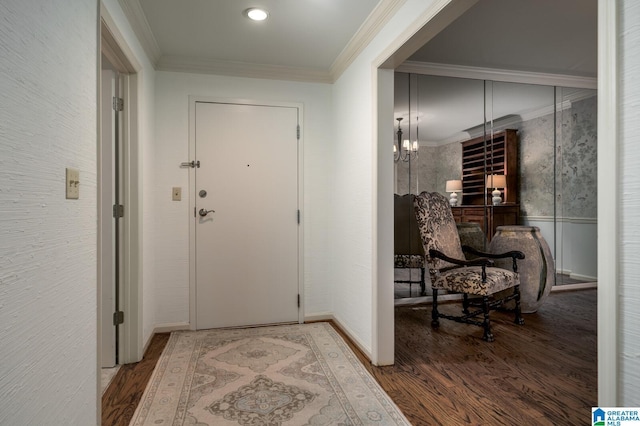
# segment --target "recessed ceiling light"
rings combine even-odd
[[[245,9],[244,13],[248,18],[253,20],[256,21],[261,21],[266,20],[269,14],[266,10],[258,8],[250,8],[246,10]]]

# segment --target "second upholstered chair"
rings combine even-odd
[[[399,269],[420,269],[420,279],[400,279],[396,279],[394,283],[408,283],[411,298],[411,285],[415,283],[420,284],[420,295],[425,296],[425,257],[418,227],[415,215],[414,202],[415,195],[411,194],[402,195],[394,194],[394,268]]]
[[[441,194],[424,192],[415,197],[414,205],[427,265],[430,275],[433,294],[432,315],[432,326],[437,329],[440,318],[484,327],[483,340],[493,341],[494,337],[491,331],[489,316],[491,310],[502,306],[505,301],[515,300],[515,324],[523,324],[520,307],[519,276],[517,272],[517,259],[524,259],[524,254],[518,250],[500,254],[493,254],[481,252],[466,246],[462,247],[453,215],[448,200]],[[438,312],[438,290],[463,294],[463,307],[461,315],[449,315]],[[513,258],[512,270],[493,267],[493,260],[499,258]],[[514,289],[512,294],[503,298],[497,297],[497,293],[510,288]],[[466,261],[463,250],[481,257]]]

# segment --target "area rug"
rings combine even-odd
[[[172,333],[143,396],[130,425],[196,425],[200,426],[237,425],[290,425],[294,426],[347,425],[406,425],[410,424],[333,328],[327,323],[308,324],[250,328],[176,332]]]

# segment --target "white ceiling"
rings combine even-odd
[[[548,84],[560,85],[559,80],[571,85],[571,78],[561,79],[557,76],[583,77],[580,82],[595,78],[597,73],[597,0],[478,0],[480,1],[426,44],[407,60],[416,69],[429,68],[429,64],[447,64],[442,68],[482,70],[507,70],[547,77]],[[496,82],[486,85],[487,109],[484,103],[485,85],[482,79],[493,80],[490,75],[476,80],[429,76],[414,77],[412,91],[415,99],[415,90],[419,90],[418,103],[413,99],[409,114],[408,83],[406,76],[396,74],[396,92],[395,117],[402,117],[405,130],[410,117],[412,121],[412,139],[415,139],[416,117],[420,123],[419,133],[420,143],[426,145],[450,143],[476,136],[473,129],[483,125],[485,112],[487,120],[498,126],[517,126],[520,121],[551,113],[555,105],[553,86]],[[559,101],[573,101],[595,95],[595,90],[569,89],[565,87],[557,91]]]
[[[467,66],[591,77],[595,77],[597,69],[597,0],[481,0],[440,33],[408,60],[413,61],[452,64]]]
[[[143,46],[158,70],[213,73],[251,77],[323,82],[333,82],[393,14],[407,0],[119,0]],[[437,65],[518,71],[595,78],[597,66],[597,0],[479,0],[475,5],[409,58],[405,66]],[[421,116],[432,119],[430,130],[420,131],[420,139],[426,143],[437,143],[454,138],[456,133],[483,122],[468,110],[470,104],[459,90],[441,86],[432,88],[420,101]],[[509,115],[526,113],[537,108],[541,101],[528,88],[519,93],[511,86],[510,95]],[[254,23],[243,16],[244,9],[258,6],[269,10],[269,20]],[[396,116],[408,114],[407,102],[400,99],[396,104]],[[439,111],[440,115],[437,120],[433,114]]]
[[[357,49],[361,49],[386,21],[394,8],[404,1],[397,0],[120,0],[137,34],[158,69],[222,73],[235,75],[330,82],[332,74],[338,72]],[[270,13],[267,21],[255,22],[244,17],[243,11],[251,7],[262,7]]]
[[[405,0],[119,0],[147,52],[158,69],[223,73],[236,75],[316,81],[331,81],[366,44]],[[597,0],[480,0],[463,15],[411,57],[412,61],[564,74],[595,77],[597,58],[596,50]],[[271,14],[265,22],[251,22],[242,15],[243,10],[255,6],[265,7]]]

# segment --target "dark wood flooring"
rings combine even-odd
[[[102,426],[128,426],[136,409],[157,362],[169,338],[169,333],[161,333],[154,335],[141,361],[137,363],[122,365],[102,396]]]
[[[492,312],[492,324],[495,341],[491,343],[482,342],[482,328],[441,320],[440,330],[435,331],[430,328],[430,306],[409,306],[396,308],[395,326],[396,338],[396,365],[387,367],[373,367],[361,352],[350,343],[353,350],[413,425],[590,425],[591,407],[597,405],[597,355],[596,320],[597,289],[552,293],[537,313],[525,315],[526,324],[520,327],[512,323],[513,316],[506,312]],[[123,366],[103,396],[102,415],[103,426],[127,425],[139,401],[157,360],[169,336],[162,334],[154,337],[144,360],[137,364]],[[443,304],[442,310],[457,310],[458,304]]]

